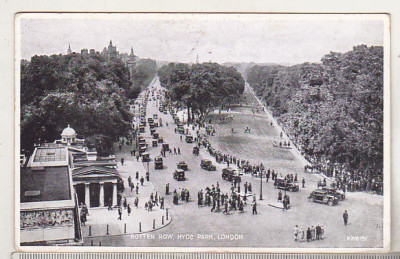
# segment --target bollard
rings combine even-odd
[[[164,216],[162,216],[162,225],[164,225]]]
[[[139,224],[139,232],[142,232],[141,223],[140,221]]]
[[[109,235],[109,225],[107,223],[107,231],[106,235]]]
[[[153,219],[153,229],[155,229],[155,219]]]
[[[166,220],[168,220],[168,209],[166,209]]]
[[[89,226],[89,236],[91,236],[92,235],[91,226]]]
[[[126,223],[124,223],[124,234],[126,234]]]
[[[94,242],[93,244],[93,240],[91,240],[91,246],[93,246]]]

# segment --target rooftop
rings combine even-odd
[[[33,159],[33,162],[58,162],[65,161],[67,158],[67,152],[65,148],[63,147],[40,147],[36,149],[35,155]]]
[[[71,189],[70,182],[69,171],[67,166],[58,166],[56,167],[47,167],[25,168],[21,168],[20,185],[21,183],[20,194],[20,203],[35,202],[55,201],[66,200],[71,200]]]

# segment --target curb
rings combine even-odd
[[[136,234],[144,234],[156,231],[164,228],[170,224],[172,222],[173,218],[171,215],[170,218],[169,222],[165,224],[158,228],[152,229],[148,231],[136,232],[121,234],[111,235],[100,235],[84,236],[83,239],[89,239],[103,237],[109,237],[126,236]]]

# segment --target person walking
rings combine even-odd
[[[257,203],[255,202],[253,202],[253,205],[252,214],[255,215],[257,214]]]
[[[310,228],[308,228],[306,234],[307,243],[308,242],[312,241],[311,240],[311,236],[312,238],[311,234],[312,236]]]
[[[293,234],[294,234],[295,241],[298,241],[298,236],[299,232],[298,225],[296,225],[293,230]]]
[[[279,190],[278,197],[278,202],[282,202],[282,194],[281,190]]]
[[[305,180],[303,176],[302,183],[302,188],[305,188]]]
[[[348,222],[348,213],[346,209],[345,212],[343,214],[344,225],[346,226]]]
[[[128,216],[130,216],[131,210],[130,204],[128,204],[127,209]]]
[[[318,224],[316,228],[316,239],[319,240],[320,240],[321,232],[321,228],[319,224]]]
[[[136,180],[139,180],[139,172],[137,170],[136,175]]]
[[[118,209],[118,213],[119,215],[118,220],[122,220],[122,210],[120,206]]]
[[[124,164],[124,158],[122,156],[121,161],[122,167]]]
[[[139,183],[137,183],[136,188],[136,194],[139,194]]]

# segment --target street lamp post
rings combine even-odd
[[[262,189],[262,180],[263,174],[261,169],[260,174],[261,174],[260,183],[260,200],[263,200]]]

